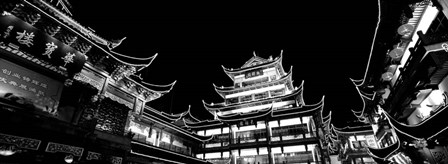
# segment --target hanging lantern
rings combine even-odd
[[[399,65],[393,64],[391,66],[390,64],[387,68],[387,72],[390,72],[394,74],[398,66]]]
[[[399,65],[393,64],[391,65],[390,65],[386,68],[386,72],[382,74],[382,78],[384,81],[388,81],[392,80],[394,74],[398,66]]]
[[[381,75],[383,76],[381,76],[384,81],[388,81],[392,80],[393,76],[393,73],[391,72],[386,72]]]
[[[66,163],[72,163],[74,159],[72,158],[74,158],[73,155],[69,154],[71,155],[67,155],[64,159]]]
[[[400,26],[397,30],[398,34],[403,35],[408,35],[414,31],[414,26],[410,24],[404,24]]]
[[[396,59],[401,59],[401,58],[404,54],[404,49],[398,47],[396,48],[395,48],[387,54],[393,59],[398,60]]]

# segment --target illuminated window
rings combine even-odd
[[[255,99],[256,100],[263,99],[268,97],[268,92],[266,91],[267,92],[259,93],[254,95]]]
[[[205,159],[218,158],[222,157],[221,156],[221,153],[220,152],[216,152],[214,153],[206,153],[205,155]]]
[[[251,101],[252,99],[252,95],[248,95],[246,96],[242,96],[241,98],[241,102]]]
[[[273,97],[277,96],[284,95],[285,91],[285,90],[283,87],[282,89],[278,89],[276,90],[270,91],[271,93],[271,97]]]
[[[238,103],[238,97],[233,97],[235,98],[230,98],[226,99],[226,104],[231,104]]]
[[[205,131],[207,132],[205,134],[208,136],[216,134],[221,134],[221,129],[219,128],[215,129],[211,129]]]

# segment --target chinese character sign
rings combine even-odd
[[[18,18],[13,15],[0,15],[0,41],[6,45],[13,44],[18,47],[19,50],[28,53],[34,57],[48,62],[55,66],[61,66],[66,68],[69,75],[73,75],[81,71],[83,66],[86,61],[86,56],[73,48],[71,46],[67,45],[53,37]]]
[[[10,62],[0,58],[0,96],[4,98],[8,94],[12,94],[30,101],[35,107],[44,111],[52,112],[56,112],[61,94],[63,86],[62,82],[60,82],[28,69]]]

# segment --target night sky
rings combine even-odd
[[[296,87],[304,80],[304,97],[306,105],[316,103],[325,95],[325,110],[334,110],[333,121],[342,122],[353,116],[348,110],[361,107],[362,102],[349,78],[363,79],[378,18],[378,1],[299,1],[291,4],[270,2],[262,4],[256,3],[243,5],[239,3],[221,2],[206,3],[192,2],[167,2],[163,4],[147,1],[143,4],[133,2],[96,0],[95,1],[78,0],[71,1],[73,17],[82,25],[94,29],[99,36],[108,39],[119,39],[127,37],[114,51],[136,57],[148,57],[158,53],[157,57],[150,66],[140,72],[146,82],[157,84],[168,84],[178,80],[172,91],[159,99],[149,102],[149,106],[162,111],[175,114],[188,110],[188,105],[192,105],[192,115],[202,119],[211,119],[211,116],[202,105],[202,100],[209,103],[224,101],[214,90],[213,83],[219,86],[233,86],[231,79],[222,71],[221,64],[227,68],[239,68],[255,54],[264,58],[279,56],[283,49],[283,66],[286,72],[293,66],[293,83]]]

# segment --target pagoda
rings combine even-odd
[[[202,149],[197,152],[196,157],[215,163],[281,163],[327,163],[328,159],[322,150],[320,142],[323,135],[320,130],[321,126],[321,112],[324,106],[324,97],[318,102],[314,104],[305,104],[303,97],[303,80],[299,87],[293,86],[292,73],[292,67],[286,73],[282,64],[283,56],[263,58],[255,54],[241,68],[233,69],[223,68],[224,72],[230,77],[233,82],[232,86],[220,87],[213,85],[217,93],[223,98],[223,102],[217,103],[207,103],[203,101],[204,108],[213,116],[213,120],[199,120],[190,114],[184,114],[182,120],[184,128],[190,129],[197,134],[203,136],[213,136],[213,138],[207,141],[202,145]]]

